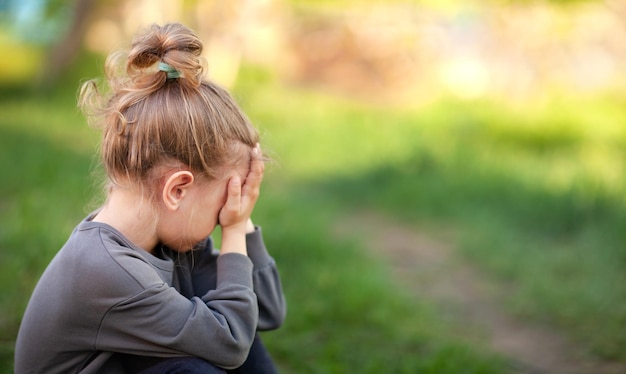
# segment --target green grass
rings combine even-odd
[[[307,155],[289,147],[293,142],[284,143],[286,150],[280,147],[288,131],[281,131],[279,123],[263,124],[269,116],[275,115],[285,125],[292,123],[288,113],[281,113],[281,103],[292,95],[277,89],[271,93],[277,95],[262,114],[250,105],[250,113],[258,122],[277,158],[276,166],[269,169],[262,200],[255,211],[255,220],[265,228],[266,240],[280,267],[289,305],[289,315],[283,329],[263,335],[283,372],[312,373],[373,372],[480,373],[501,373],[501,361],[490,353],[455,337],[429,306],[407,297],[407,292],[393,282],[388,268],[361,250],[361,243],[356,240],[339,241],[329,235],[336,214],[341,208],[327,195],[319,194],[309,180],[328,173],[324,166],[324,143],[313,144],[307,151],[321,155],[320,163],[308,169]],[[0,288],[0,372],[11,372],[14,341],[23,311],[36,281],[76,224],[93,208],[99,194],[98,181],[91,178],[97,170],[94,156],[98,133],[89,129],[75,107],[76,77],[64,77],[62,86],[47,92],[13,91],[3,90],[0,94],[0,164],[4,179],[0,186]],[[301,100],[318,100],[321,109],[331,101],[301,93]],[[259,98],[260,91],[242,94],[249,105]],[[258,91],[264,80],[254,80]],[[350,110],[344,115],[358,115]],[[301,166],[307,170],[294,171]],[[306,117],[303,112],[296,119]],[[307,127],[314,128],[314,121]]]
[[[364,237],[339,240],[329,234],[338,217],[354,206],[375,210],[430,228],[433,234],[453,228],[459,251],[511,293],[506,303],[512,312],[561,327],[599,355],[625,360],[626,352],[623,329],[626,319],[625,238],[626,226],[624,172],[626,134],[624,105],[614,99],[556,99],[551,102],[514,107],[494,100],[466,103],[447,99],[419,109],[378,107],[283,86],[267,72],[246,66],[234,93],[263,133],[265,145],[277,161],[270,166],[254,219],[264,227],[266,240],[279,265],[290,307],[285,327],[263,336],[284,372],[313,373],[372,372],[481,373],[501,372],[500,361],[487,351],[455,337],[429,304],[413,298],[392,279],[391,271],[379,258],[362,251]],[[89,129],[74,106],[78,77],[63,77],[64,86],[49,92],[0,92],[0,164],[4,179],[0,189],[0,372],[11,372],[14,339],[24,307],[39,275],[77,222],[91,209],[98,193],[98,182],[91,181],[98,133]],[[85,60],[79,78],[99,74],[92,59]]]
[[[288,318],[284,327],[277,331],[263,334],[267,343],[285,373],[343,373],[347,372],[450,373],[466,372],[475,373],[487,373],[500,372],[498,361],[478,347],[471,348],[469,343],[452,336],[449,329],[440,321],[431,307],[412,299],[407,292],[393,283],[390,269],[362,251],[362,244],[356,240],[339,241],[328,233],[340,207],[327,203],[329,198],[305,187],[290,191],[270,179],[265,185],[264,199],[255,213],[255,219],[265,226],[265,238],[279,264],[288,300]]]
[[[487,99],[470,103],[446,100],[418,109],[397,109],[376,108],[306,93],[302,95],[283,95],[284,102],[272,105],[263,95],[251,96],[247,104],[254,116],[271,129],[272,141],[278,149],[286,173],[306,182],[306,186],[329,198],[338,206],[365,206],[432,228],[433,233],[454,228],[460,252],[508,290],[508,307],[511,312],[560,327],[599,356],[620,360],[626,360],[626,340],[623,329],[626,318],[626,250],[623,244],[626,237],[625,171],[626,149],[626,111],[621,101],[605,97],[583,98],[555,94],[548,103],[527,103],[523,107]],[[255,87],[242,87],[241,92],[253,92]]]
[[[0,189],[0,264],[0,332],[0,372],[7,372],[11,361],[13,341],[24,309],[35,282],[55,252],[63,243],[77,222],[84,214],[91,195],[90,166],[92,158],[81,151],[88,143],[92,149],[95,137],[79,139],[72,127],[77,121],[71,106],[63,108],[41,99],[31,99],[19,97],[10,98],[5,96],[0,103],[3,115],[0,121],[0,169],[4,173]]]

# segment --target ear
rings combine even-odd
[[[194,181],[194,175],[189,171],[179,171],[172,174],[166,179],[162,192],[162,198],[166,208],[173,211],[178,210],[182,201],[185,197]]]

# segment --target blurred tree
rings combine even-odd
[[[55,83],[60,74],[76,57],[81,48],[83,37],[90,19],[91,14],[95,7],[96,0],[74,0],[72,12],[68,21],[69,26],[62,37],[50,48],[41,74],[40,85],[46,87]],[[59,1],[52,0],[47,2],[47,16],[52,17],[57,15],[59,10]]]

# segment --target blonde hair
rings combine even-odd
[[[82,85],[78,104],[94,124],[102,129],[101,157],[109,180],[115,184],[122,178],[145,185],[157,177],[153,172],[160,166],[180,163],[210,180],[217,178],[222,168],[250,155],[250,151],[259,141],[258,132],[228,92],[204,77],[204,63],[200,56],[203,46],[196,34],[188,28],[178,23],[153,25],[142,33],[136,36],[128,53],[117,52],[110,55],[104,65],[109,92],[102,94],[93,80]],[[159,70],[158,65],[165,63],[181,76],[177,78],[168,77],[168,72]],[[124,58],[126,69],[121,69]]]

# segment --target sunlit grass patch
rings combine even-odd
[[[482,118],[462,105],[455,108],[477,123],[460,125],[451,120],[435,124],[422,121],[420,136],[414,140],[414,153],[406,160],[364,170],[360,177],[338,177],[334,181],[323,178],[322,186],[332,185],[331,193],[344,203],[366,204],[403,218],[454,227],[464,233],[459,236],[459,248],[480,267],[491,272],[495,278],[513,285],[516,291],[510,294],[511,309],[519,313],[560,326],[588,344],[597,353],[615,358],[625,356],[623,335],[619,327],[623,323],[626,291],[623,275],[625,215],[624,150],[619,141],[579,135],[587,131],[585,122],[571,122],[572,129],[559,141],[557,132],[539,138],[539,146],[529,146],[530,137],[513,137],[505,144],[495,141],[508,121],[516,121],[504,111],[492,113],[490,118]],[[543,125],[550,134],[552,124],[547,120]],[[555,138],[546,146],[549,136]],[[544,120],[551,118],[548,111]]]

